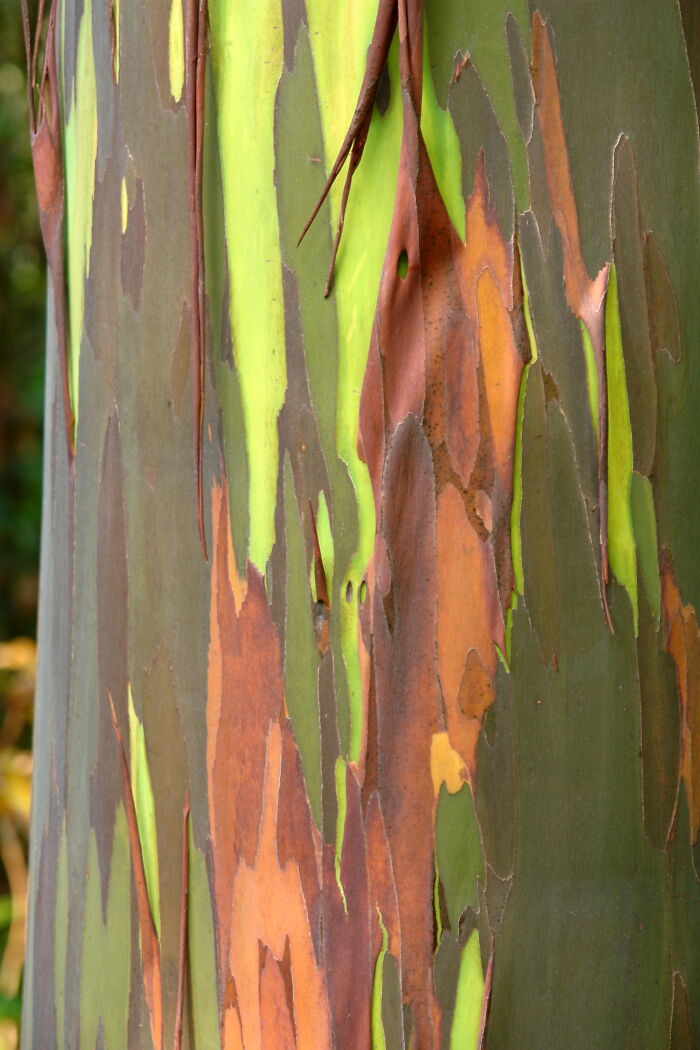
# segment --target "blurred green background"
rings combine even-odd
[[[0,640],[35,633],[41,488],[41,435],[43,400],[45,279],[43,249],[40,240],[29,145],[24,51],[19,0],[0,0]]]
[[[31,768],[31,716],[34,690],[36,617],[40,526],[45,305],[45,264],[39,230],[29,140],[24,49],[20,0],[0,0],[0,1050],[14,1050],[18,1046],[27,872],[26,860]],[[30,0],[30,10],[35,10],[37,0]]]

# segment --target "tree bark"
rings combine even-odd
[[[693,7],[669,1],[382,0],[337,4],[324,0],[156,0],[140,7],[115,0],[64,0],[54,5],[61,134],[50,160],[60,155],[63,232],[57,240],[52,202],[38,696],[23,1041],[25,1047],[269,1050],[686,1049],[700,1044],[700,633],[700,473],[695,449],[700,391],[698,128],[689,60],[698,56]],[[353,186],[334,185],[301,244],[297,243],[344,139]],[[339,218],[343,237],[323,296]],[[34,149],[40,204],[46,164]]]

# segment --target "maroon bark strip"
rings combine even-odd
[[[354,173],[360,163],[366,142],[379,81],[384,68],[397,23],[397,0],[380,0],[373,35],[368,51],[366,68],[355,111],[349,127],[320,197],[299,238],[298,245],[302,242],[349,155],[350,160],[341,202],[339,217],[324,294],[327,298],[330,292],[335,262],[343,229],[345,212]]]
[[[21,0],[24,39],[27,63],[30,140],[42,236],[52,287],[66,434],[71,465],[75,454],[74,417],[69,385],[67,317],[65,282],[65,251],[64,224],[65,192],[61,142],[61,118],[55,42],[57,0],[52,0],[44,48],[43,68],[39,85],[35,81],[45,0],[40,0],[33,41],[26,0]],[[39,95],[38,112],[35,103],[35,89]]]
[[[207,11],[206,0],[187,0],[185,35],[185,102],[187,115],[191,294],[191,358],[193,397],[193,429],[197,510],[199,538],[204,557],[208,560],[204,523],[203,464],[203,436],[205,361],[204,251],[202,199],[202,157],[204,122],[205,71],[207,39]]]
[[[367,842],[361,804],[360,787],[350,766],[345,769],[347,807],[340,867],[340,883],[343,889],[342,898],[335,876],[335,848],[325,845],[323,860],[323,919],[325,972],[336,1048],[351,1047],[355,1050],[370,1050],[370,1005],[373,973],[371,951],[371,924],[377,925],[376,910],[372,916],[370,907]]]
[[[431,451],[416,417],[410,414],[396,430],[386,461],[381,526],[388,564],[382,570],[384,585],[375,587],[373,606],[373,657],[376,670],[379,762],[379,792],[395,881],[401,936],[401,971],[404,998],[411,1004],[416,1045],[429,1050],[440,1045],[440,1016],[433,983],[434,920],[430,889],[434,874],[434,802],[430,763],[432,735],[442,727],[436,657],[435,485]],[[384,598],[391,591],[396,614],[392,633],[384,611]],[[410,504],[411,516],[402,512]]]

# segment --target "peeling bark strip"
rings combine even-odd
[[[700,224],[696,114],[681,21],[671,2],[552,0],[540,11],[510,0],[449,0],[175,0],[146,6],[66,0],[52,8],[33,139],[41,212],[57,315],[49,326],[45,524],[24,1045],[89,1050],[571,1050],[700,1046],[700,645],[700,486],[694,458],[700,388],[696,275]],[[23,8],[32,108],[40,52]]]

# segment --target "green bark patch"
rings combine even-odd
[[[392,955],[387,953],[384,958],[383,969],[382,1012],[382,1021],[387,1050],[404,1050],[404,1041],[403,1018],[399,972],[396,960]]]
[[[658,626],[661,613],[661,588],[659,572],[656,515],[652,485],[649,479],[634,472],[631,479],[631,501],[633,525],[641,576],[651,610]]]
[[[637,658],[641,711],[641,742],[644,801],[644,825],[647,836],[654,847],[660,850],[666,849],[675,817],[680,778],[681,716],[673,658],[665,650],[664,634],[645,587],[640,588],[640,616],[637,643]]]
[[[438,104],[430,62],[430,37],[427,17],[424,21],[423,85],[421,116],[421,130],[439,190],[453,225],[463,241],[465,234],[465,210],[462,190],[461,149],[451,113]]]
[[[658,975],[664,946],[664,857],[651,846],[644,832],[640,748],[639,694],[632,615],[616,615],[616,635],[611,634],[601,613],[595,552],[567,424],[556,401],[547,405],[548,477],[553,520],[558,524],[554,538],[556,573],[567,585],[560,589],[560,639],[557,669],[544,666],[525,602],[514,614],[512,680],[515,717],[516,823],[515,872],[497,945],[486,1046],[516,1046],[521,1050],[564,1045],[570,1050],[629,1045],[650,1050],[662,1045],[667,1022],[668,974]],[[613,584],[611,597],[614,614],[623,592]],[[527,487],[523,493],[526,506],[537,494]]]
[[[220,1046],[219,1021],[219,1005],[217,991],[216,953],[214,931],[214,921],[208,871],[204,854],[195,846],[190,822],[189,830],[188,901],[188,950],[192,1024],[194,1032],[194,1046],[217,1050]]]
[[[517,116],[511,74],[506,24],[509,13],[514,16],[525,40],[525,46],[529,47],[529,15],[526,0],[518,0],[514,3],[494,2],[490,0],[462,0],[458,3],[446,3],[441,0],[426,0],[426,15],[432,43],[431,59],[438,103],[445,107],[455,68],[467,57],[476,67],[508,146],[513,185],[519,210],[524,211],[530,206],[525,146]]]
[[[268,0],[256,5],[233,5],[221,0],[210,0],[209,13],[223,191],[227,254],[232,292],[229,303],[233,351],[240,385],[249,467],[250,560],[264,573],[274,540],[278,463],[277,418],[284,402],[287,385],[281,264],[274,173],[274,103],[283,60],[282,15],[279,0]]]
[[[147,754],[144,727],[135,712],[131,690],[129,686],[128,698],[130,776],[138,826],[138,831],[151,911],[158,938],[160,938],[160,890],[159,885],[157,839],[154,796]]]
[[[608,408],[608,550],[611,569],[627,592],[632,608],[636,634],[638,623],[638,606],[636,560],[636,549],[631,507],[633,458],[631,425],[624,359],[621,336],[616,269],[611,266],[605,310],[606,354],[606,373]]]
[[[384,962],[388,946],[388,936],[380,912],[378,918],[381,929],[382,940],[375,964],[372,990],[371,1009],[371,1042],[372,1050],[387,1050],[387,1044],[384,1029],[382,1012],[384,975]]]
[[[69,320],[69,375],[71,398],[77,427],[78,413],[79,364],[85,309],[85,283],[90,271],[90,256],[93,236],[92,219],[95,184],[95,168],[97,153],[97,101],[93,47],[92,16],[92,0],[85,0],[78,36],[75,76],[72,81],[72,96],[64,101],[68,115],[65,126],[64,137],[66,200],[66,235]]]
[[[466,783],[456,794],[450,794],[443,783],[439,796],[436,817],[436,864],[444,895],[450,927],[454,935],[458,935],[461,916],[468,907],[478,911],[478,880],[484,881],[483,853],[471,790]]]
[[[635,471],[648,477],[652,470],[656,451],[658,394],[652,353],[645,273],[645,242],[639,207],[638,185],[634,153],[628,139],[622,136],[616,147],[614,156],[615,170],[613,202],[614,254],[617,281],[622,341],[628,389]]]
[[[515,588],[519,595],[524,593],[524,579],[521,525],[522,501],[523,439],[523,426],[527,383],[530,367],[538,359],[538,351],[531,316],[525,276],[521,266],[521,275],[523,283],[523,310],[530,351],[530,359],[523,371],[518,398],[515,436],[513,478],[513,494],[511,514],[511,547]]]
[[[474,929],[462,951],[456,994],[450,1041],[449,1050],[478,1050],[481,1024],[482,1005],[484,986],[478,930]]]
[[[104,1050],[122,1050],[129,1042],[127,1035],[130,999],[131,965],[131,870],[126,819],[123,806],[119,804],[116,815],[106,914],[103,922],[99,866],[95,836],[91,834],[88,858],[84,928],[83,934],[80,1033],[81,1046],[95,1047],[98,1031],[101,1027]]]

